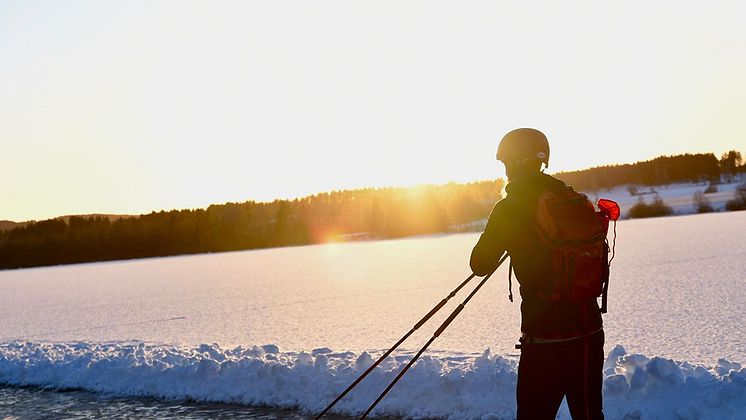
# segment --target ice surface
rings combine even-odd
[[[319,412],[342,390],[372,363],[372,356],[366,353],[342,352],[321,348],[306,352],[285,352],[272,345],[225,349],[215,344],[188,348],[132,342],[126,343],[46,343],[17,341],[0,345],[0,384],[18,386],[36,386],[51,389],[79,389],[115,395],[232,403],[299,409],[310,414]],[[610,352],[605,368],[604,401],[607,419],[637,418],[672,419],[742,419],[746,410],[746,370],[739,364],[722,359],[714,366],[703,366],[657,357],[629,354],[620,345]],[[480,357],[455,353],[424,356],[380,404],[375,413],[414,418],[423,417],[457,419],[512,419],[515,413],[516,359],[493,354],[487,349]],[[409,356],[399,361],[390,357],[334,408],[337,413],[361,414],[408,360]],[[570,418],[564,407],[558,418]]]

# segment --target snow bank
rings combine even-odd
[[[316,349],[309,353],[281,352],[277,346],[271,345],[225,349],[215,344],[188,348],[138,343],[40,343],[17,341],[0,345],[0,384],[19,386],[38,386],[51,389],[80,389],[123,396],[140,396],[247,404],[299,409],[309,413],[317,413],[374,361],[369,353],[335,352],[327,348]],[[743,418],[746,411],[746,370],[739,365],[722,359],[713,367],[698,366],[662,358],[627,354],[620,345],[611,351],[605,367],[605,409],[608,419],[730,419]],[[424,357],[390,393],[374,413],[414,418],[429,417],[456,419],[512,419],[515,411],[516,359],[492,354],[487,350],[480,356],[455,354]],[[353,414],[362,412],[394,376],[396,371],[411,356],[401,354],[387,360],[365,381],[336,406],[336,412]],[[569,418],[564,407],[559,418]]]

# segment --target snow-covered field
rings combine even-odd
[[[656,196],[661,198],[664,203],[672,207],[675,215],[693,214],[697,211],[693,203],[693,196],[698,191],[704,192],[708,188],[708,183],[683,183],[650,187],[638,186],[638,195],[634,196],[629,193],[626,186],[619,186],[609,190],[586,192],[595,204],[598,198],[606,198],[616,201],[621,207],[623,217],[626,217],[627,211],[641,199],[647,203],[651,202]],[[745,177],[737,178],[729,182],[716,185],[717,192],[705,194],[715,211],[725,211],[725,203],[733,198],[736,188],[745,181]]]

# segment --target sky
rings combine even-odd
[[[475,181],[505,176],[494,156],[500,137],[515,127],[535,127],[547,134],[552,148],[548,173],[643,160],[666,154],[746,150],[746,1],[514,2],[488,1],[244,1],[1,1],[0,12],[0,220],[39,220],[67,214],[136,214],[250,200],[267,201],[341,189]]]

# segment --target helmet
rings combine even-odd
[[[542,162],[548,167],[549,155],[549,144],[545,135],[541,132],[532,128],[519,128],[509,132],[504,136],[499,144],[497,151],[496,158],[505,163],[513,163],[531,159],[536,159]]]

